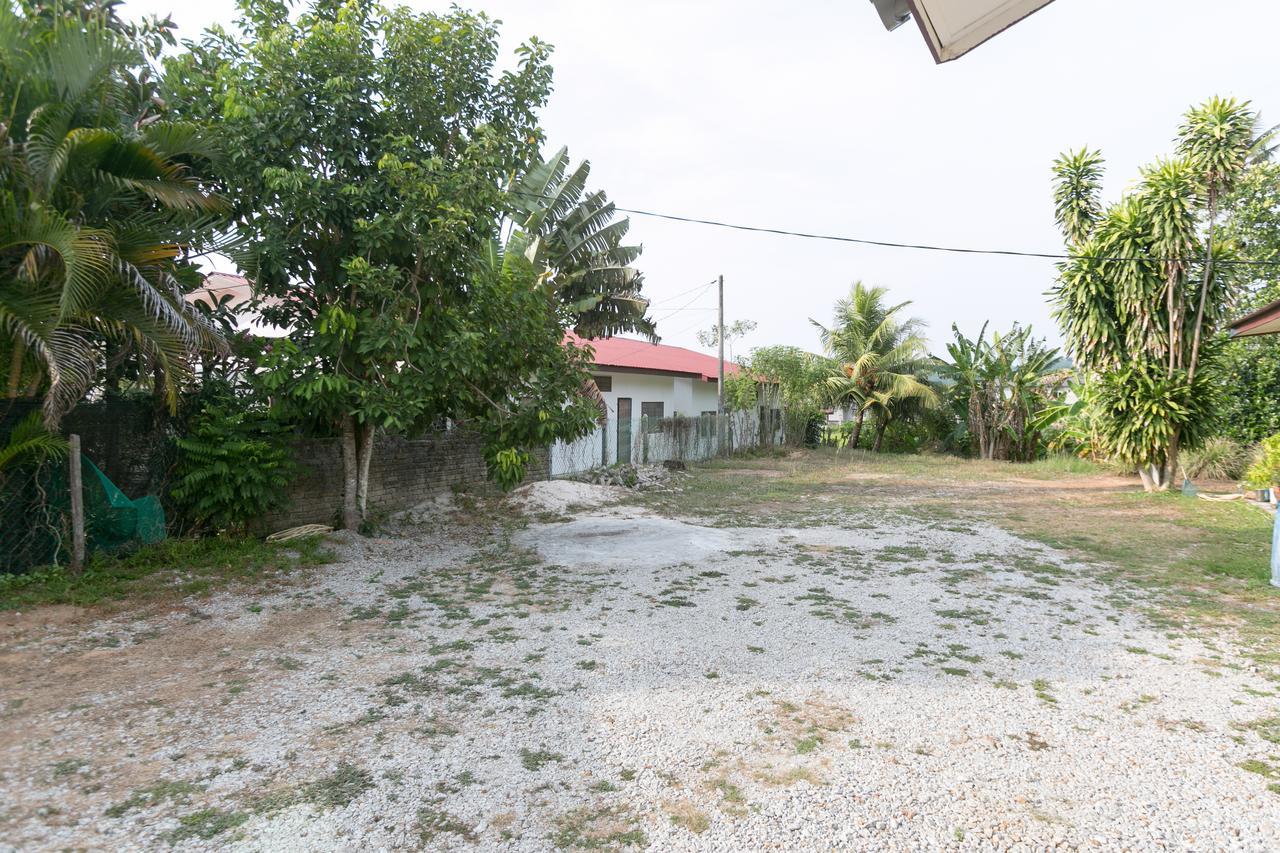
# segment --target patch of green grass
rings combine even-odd
[[[135,809],[149,808],[164,802],[188,803],[192,794],[204,789],[193,782],[162,780],[143,788],[137,789],[124,801],[109,806],[104,813],[107,817],[118,818]]]
[[[250,816],[242,812],[225,811],[217,808],[207,808],[196,812],[178,817],[179,826],[168,835],[168,839],[173,843],[192,838],[210,839],[228,830],[239,826],[245,822]]]
[[[42,605],[89,606],[110,601],[136,602],[208,593],[236,583],[260,583],[281,578],[298,569],[331,561],[334,555],[325,549],[323,537],[308,537],[279,544],[244,538],[213,537],[201,539],[177,538],[142,547],[128,555],[91,554],[81,575],[74,576],[63,566],[44,567],[24,574],[0,575],[0,610],[26,609]]]
[[[418,821],[417,828],[419,841],[425,847],[431,844],[442,834],[450,834],[455,835],[464,840],[470,841],[475,838],[473,827],[445,810],[432,805],[420,808],[417,817]]]
[[[638,827],[639,820],[619,806],[596,807],[586,806],[570,811],[555,820],[555,830],[549,839],[556,848],[564,850],[587,850],[616,849],[630,847],[647,847],[648,839]]]
[[[1057,705],[1058,699],[1052,695],[1052,685],[1047,681],[1043,679],[1035,679],[1032,683],[1032,687],[1036,698],[1048,705]]]
[[[306,785],[303,790],[304,798],[323,807],[344,807],[374,786],[370,772],[345,761],[339,763],[334,772]]]
[[[557,763],[563,761],[564,755],[542,749],[536,750],[530,750],[522,747],[519,754],[521,763],[525,770],[536,772],[549,763]]]
[[[794,743],[796,754],[804,755],[814,752],[823,742],[819,736],[813,735],[798,739]]]

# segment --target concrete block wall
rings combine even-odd
[[[411,440],[395,436],[379,436],[376,440],[369,480],[369,507],[376,511],[393,512],[410,508],[459,486],[480,485],[486,483],[486,471],[479,436],[465,429],[454,429]],[[263,519],[261,528],[267,532],[304,524],[335,524],[341,511],[343,488],[343,473],[340,439],[311,439],[295,442],[292,455],[300,469],[290,488],[285,508]],[[534,452],[526,480],[548,479],[549,475],[549,450]]]

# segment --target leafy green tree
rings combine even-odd
[[[416,432],[448,420],[469,422],[482,432],[491,472],[506,486],[521,479],[529,448],[591,428],[595,411],[576,396],[585,376],[585,353],[562,345],[563,323],[596,310],[591,322],[602,327],[600,290],[619,296],[638,291],[638,276],[620,269],[635,253],[618,244],[625,229],[603,225],[614,213],[599,194],[582,198],[551,173],[540,194],[557,198],[547,209],[503,189],[535,162],[542,135],[536,120],[551,86],[550,48],[534,38],[517,48],[518,67],[498,73],[498,25],[486,17],[456,9],[444,14],[417,14],[404,8],[388,10],[364,0],[319,0],[294,19],[285,4],[242,1],[237,34],[215,30],[166,67],[171,99],[185,113],[217,124],[226,149],[222,176],[240,230],[253,247],[240,261],[263,295],[278,297],[278,304],[261,312],[268,321],[293,331],[265,357],[263,380],[281,403],[316,426],[341,435],[344,461],[343,526],[356,528],[365,514],[375,429]],[[498,224],[508,215],[524,226],[519,253],[498,247]],[[574,215],[597,218],[564,225]]]
[[[779,345],[752,349],[749,357],[740,361],[740,365],[745,373],[761,377],[777,384],[782,406],[792,412],[819,413],[828,400],[827,378],[834,372],[834,365],[828,358],[791,346]]]
[[[1223,347],[1218,378],[1221,391],[1220,419],[1222,432],[1240,441],[1253,443],[1280,431],[1280,358],[1280,336],[1259,336],[1232,340]],[[1280,164],[1265,161],[1267,136],[1255,142],[1254,150],[1261,161],[1248,170],[1222,205],[1223,239],[1237,245],[1241,257],[1254,261],[1280,262]],[[1242,266],[1240,298],[1235,302],[1234,313],[1241,316],[1280,298],[1280,283],[1275,266]]]
[[[1177,136],[1178,154],[1143,169],[1138,187],[1104,210],[1100,201],[1101,156],[1088,150],[1067,153],[1055,161],[1055,210],[1073,257],[1062,266],[1055,294],[1056,314],[1078,366],[1102,379],[1097,386],[1098,403],[1108,415],[1101,420],[1107,442],[1120,459],[1137,467],[1147,490],[1167,489],[1177,469],[1179,446],[1192,446],[1206,436],[1214,408],[1206,403],[1215,385],[1204,380],[1205,357],[1215,350],[1205,346],[1225,317],[1234,275],[1221,262],[1233,259],[1236,247],[1215,237],[1219,199],[1234,188],[1248,168],[1256,118],[1247,103],[1215,97],[1188,111]],[[1122,373],[1128,382],[1112,381]]]
[[[885,304],[886,289],[855,282],[848,296],[836,302],[832,326],[827,327],[814,320],[809,321],[818,329],[823,347],[834,368],[827,378],[827,388],[836,404],[856,408],[855,426],[849,444],[858,447],[865,416],[871,412],[876,420],[876,434],[872,449],[879,452],[885,430],[892,420],[912,415],[937,405],[938,397],[928,380],[932,369],[921,320],[900,318],[900,312],[911,303]]]
[[[169,22],[129,25],[116,18],[113,3],[25,3],[0,6],[0,261],[0,358],[7,367],[6,394],[44,397],[44,420],[53,427],[105,373],[109,380],[126,372],[149,383],[172,407],[197,355],[223,346],[219,337],[183,300],[184,292],[200,285],[192,256],[214,246],[223,202],[207,190],[199,169],[208,165],[214,151],[196,127],[165,115],[147,68],[162,43],[172,39]]]

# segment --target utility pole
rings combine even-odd
[[[724,356],[725,337],[724,320],[724,278],[722,274],[718,276],[718,324],[717,328],[718,348],[718,398],[717,421],[717,452],[723,451],[724,442],[725,393]]]

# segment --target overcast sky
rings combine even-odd
[[[937,67],[914,23],[886,33],[868,0],[815,0],[790,4],[736,0],[488,0],[464,5],[502,19],[506,55],[531,33],[555,45],[555,93],[543,117],[550,144],[592,161],[592,182],[621,206],[761,226],[893,241],[1056,252],[1062,247],[1052,216],[1049,164],[1060,150],[1085,144],[1101,148],[1109,161],[1105,189],[1110,200],[1133,180],[1140,165],[1169,152],[1182,111],[1214,93],[1249,98],[1273,123],[1280,120],[1274,35],[1280,31],[1280,5],[1262,0],[1059,0],[957,61]],[[714,323],[715,288],[681,294],[724,274],[727,322],[749,318],[760,325],[735,351],[774,343],[818,349],[809,317],[827,320],[832,304],[856,279],[883,286],[926,322],[938,352],[954,321],[970,336],[987,320],[1000,329],[1019,321],[1058,341],[1045,293],[1053,281],[1051,261],[951,255],[751,234],[632,216],[632,236],[646,248],[640,262],[664,342],[697,348],[696,331]],[[171,12],[185,37],[235,16],[231,0],[126,0],[126,13]],[[416,9],[443,9],[449,3],[414,0]]]

